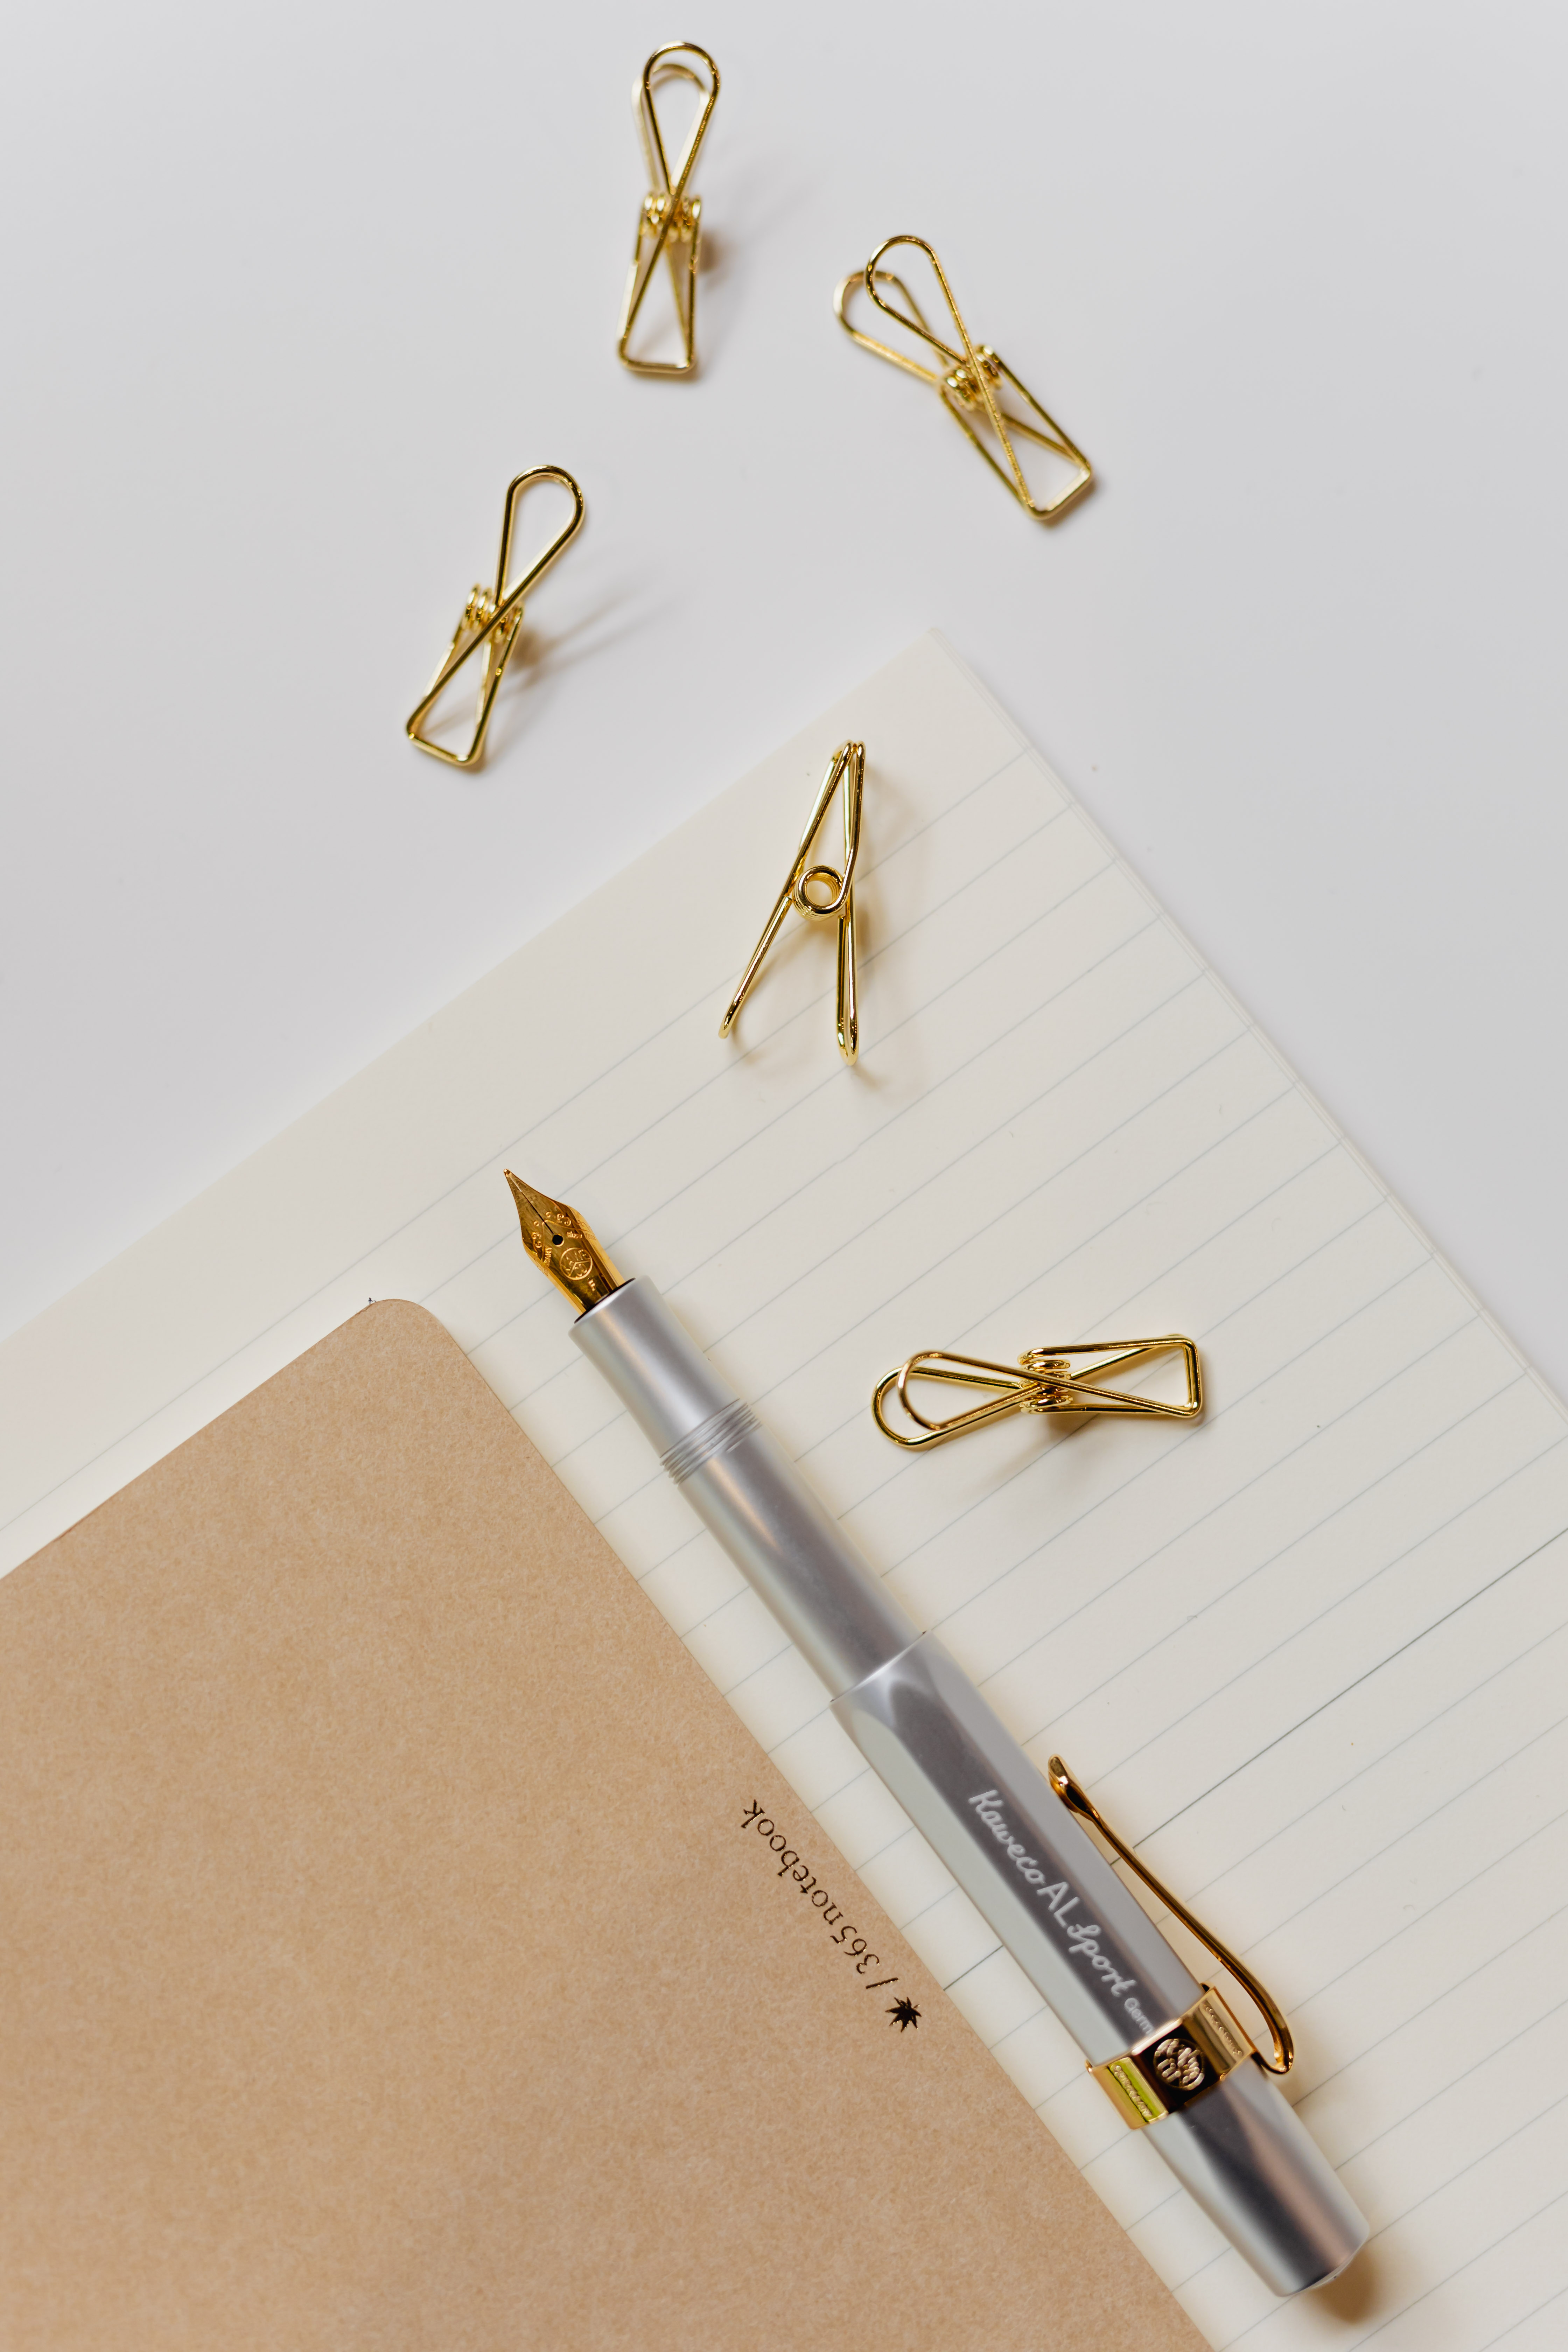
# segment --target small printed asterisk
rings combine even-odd
[[[901,2033],[906,2028],[918,2025],[921,2012],[911,2000],[901,1997],[888,2008],[887,2013],[891,2021],[897,2024]]]

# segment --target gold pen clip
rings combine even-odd
[[[700,234],[701,199],[686,191],[720,91],[719,69],[708,53],[691,42],[664,45],[648,58],[633,94],[651,184],[642,205],[620,324],[616,355],[632,372],[675,377],[691,374],[696,369],[695,317]],[[668,261],[682,355],[678,362],[633,357],[628,346],[661,257]],[[702,100],[672,177],[655,100],[655,87],[679,80],[694,85]]]
[[[479,764],[496,697],[520,633],[525,597],[574,537],[584,518],[584,503],[577,481],[561,467],[544,465],[513,478],[507,490],[494,589],[476,584],[458,625],[449,647],[430,687],[405,725],[406,734],[417,748],[449,764],[467,769]],[[549,480],[568,490],[573,502],[572,515],[519,581],[508,586],[513,537],[520,506],[531,487]],[[483,653],[474,727],[467,750],[459,752],[434,741],[423,730],[435,703],[459,670]]]
[[[893,1443],[910,1450],[923,1450],[1016,1412],[1126,1415],[1194,1421],[1203,1412],[1201,1370],[1196,1348],[1189,1339],[1173,1335],[1150,1339],[1033,1349],[1021,1356],[1016,1367],[942,1350],[921,1350],[882,1379],[873,1393],[872,1410],[879,1427]],[[1177,1404],[1097,1385],[1106,1374],[1170,1353],[1182,1355],[1186,1377],[1186,1397]],[[915,1380],[994,1391],[989,1401],[941,1419],[931,1419],[914,1404],[909,1390]],[[914,1433],[893,1427],[887,1417],[887,1401],[895,1391],[900,1409],[916,1428]]]
[[[834,753],[785,880],[721,1024],[720,1036],[728,1036],[754,983],[763,963],[791,908],[810,921],[834,920],[837,926],[837,1035],[842,1056],[852,1065],[858,1055],[857,971],[853,879],[859,848],[865,756],[865,744],[847,740]],[[813,860],[816,843],[836,793],[842,793],[844,856],[842,870]]]
[[[973,343],[935,250],[922,238],[901,234],[885,241],[862,270],[847,277],[836,290],[833,305],[842,326],[858,344],[935,387],[948,410],[996,475],[1034,519],[1053,523],[1090,489],[1094,477],[1089,460],[992,347]],[[903,280],[878,266],[898,246],[911,247],[930,259],[959,348],[945,342],[933,331]],[[935,352],[942,364],[934,369],[860,331],[851,323],[845,308],[853,290],[861,287],[877,308]],[[1057,486],[1037,499],[1024,470],[1014,436],[1021,436],[1045,452]],[[900,309],[878,289],[893,289],[907,308]],[[1000,389],[1005,383],[1016,398],[1009,406]]]
[[[1242,1986],[1268,2024],[1273,2049],[1272,2060],[1257,2052],[1260,2063],[1272,2074],[1282,2075],[1289,2071],[1295,2056],[1293,2037],[1285,2015],[1258,1978],[1154,1875],[1105,1819],[1059,1757],[1050,1758],[1047,1771],[1052,1789],[1072,1812],[1089,1823],[1113,1853],[1184,1926],[1229,1975]],[[1124,2095],[1127,2086],[1117,2084]]]

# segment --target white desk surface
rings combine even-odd
[[[1562,13],[1529,0],[1479,10],[1400,0],[1260,10],[1237,0],[1045,12],[1014,0],[967,16],[921,1],[763,11],[717,0],[674,24],[615,0],[590,10],[288,1],[262,11],[84,5],[17,22],[6,64],[4,630],[6,840],[0,978],[0,1331],[24,1322],[439,1005],[929,624],[944,628],[1545,1374],[1568,1391],[1568,1268],[1558,1205],[1568,1131],[1560,1040],[1568,997],[1561,478],[1565,364]],[[1056,531],[1030,524],[921,388],[849,346],[828,309],[834,281],[900,229],[936,244],[969,316],[1091,454],[1101,485]],[[725,78],[700,175],[707,244],[697,383],[648,383],[618,369],[612,336],[642,181],[628,94],[646,52],[685,33],[714,50]],[[530,609],[527,684],[502,703],[485,770],[458,775],[416,754],[401,726],[494,545],[506,478],[547,458],[580,476],[588,524]]]

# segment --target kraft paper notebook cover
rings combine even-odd
[[[0,2338],[11,2352],[745,2352],[841,2340],[898,2347],[1195,2352],[1196,2332],[449,1337],[417,1307],[367,1308],[0,1584],[0,1790],[5,2053],[0,2108]],[[798,1849],[837,1900],[818,1913],[792,1868]],[[785,1868],[748,1813],[788,1833]]]

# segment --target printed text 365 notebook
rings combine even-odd
[[[1273,2351],[1375,2340],[1389,2352],[1535,2352],[1560,2340],[1568,2305],[1568,2106],[1547,2064],[1566,1979],[1568,1420],[942,640],[924,638],[675,835],[0,1351],[6,1563],[22,1558],[374,1296],[421,1299],[460,1341],[1212,2341]],[[1301,2051],[1293,2092],[1376,2233],[1341,2286],[1276,2306],[1113,2115],[1067,2038],[824,1712],[822,1694],[570,1345],[567,1315],[522,1254],[500,1170],[505,1163],[582,1209],[625,1272],[646,1271],[1040,1761],[1058,1748],[1153,1866],[1253,1962],[1295,2020]],[[1011,1358],[1026,1346],[1175,1330],[1199,1341],[1211,1404],[1198,1428],[1015,1422],[925,1458],[900,1456],[874,1431],[867,1403],[874,1379],[920,1346]],[[849,734],[866,740],[860,1065],[843,1068],[832,1042],[832,945],[796,923],[727,1045],[714,1034],[831,750]]]

